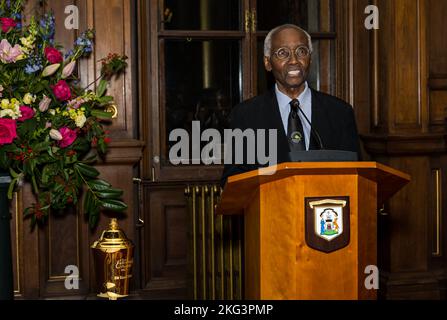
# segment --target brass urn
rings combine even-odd
[[[134,245],[126,236],[123,231],[119,228],[117,219],[111,219],[108,229],[103,231],[99,240],[95,241],[91,247],[93,250],[94,262],[96,277],[96,281],[98,296],[114,300],[127,296],[129,292],[129,283],[132,276],[133,254]]]

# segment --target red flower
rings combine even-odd
[[[25,106],[20,106],[20,110],[22,115],[19,119],[18,117],[18,121],[22,122],[29,119],[33,118],[35,114],[35,112],[32,108]]]
[[[69,146],[76,140],[77,136],[76,131],[72,130],[71,129],[67,127],[64,127],[59,130],[63,138],[58,143],[60,148],[65,148]]]
[[[77,152],[73,150],[69,150],[67,153],[67,156],[70,157],[71,157],[77,154]]]
[[[17,26],[17,24],[14,19],[10,18],[2,17],[4,18],[0,18],[1,27],[3,32],[6,33]]]
[[[70,99],[71,97],[71,92],[69,87],[66,81],[64,80],[60,80],[56,85],[52,85],[51,87],[56,98],[61,101],[65,101]]]
[[[54,64],[61,63],[63,60],[62,54],[56,49],[53,47],[46,47],[45,50],[45,55],[47,60],[52,64]]]
[[[0,145],[9,144],[11,144],[13,141],[17,136],[16,128],[17,128],[15,120],[3,118],[0,118]]]

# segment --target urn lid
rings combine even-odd
[[[132,242],[127,238],[124,232],[120,229],[116,218],[112,218],[110,223],[108,229],[104,230],[99,240],[95,241],[91,247],[91,248],[96,249],[111,250],[126,249],[134,246],[133,245]]]

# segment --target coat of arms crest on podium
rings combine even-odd
[[[328,253],[342,248],[349,243],[349,197],[326,197],[322,198],[305,198],[306,208],[306,241],[309,247]]]

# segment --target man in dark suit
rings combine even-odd
[[[353,109],[349,104],[335,97],[314,90],[309,87],[306,80],[309,72],[311,62],[312,44],[310,35],[304,30],[294,25],[289,24],[276,27],[267,35],[264,45],[264,64],[267,71],[272,72],[277,84],[272,90],[248,100],[234,107],[230,116],[230,128],[243,130],[250,129],[277,129],[277,163],[290,161],[289,152],[296,150],[301,151],[319,149],[323,148],[327,150],[339,150],[360,152],[359,141]],[[263,166],[258,162],[251,164],[244,163],[238,164],[226,164],[222,178],[222,185],[229,176],[253,170]],[[267,143],[266,149],[268,153],[269,148]],[[311,124],[306,121],[306,116]]]

